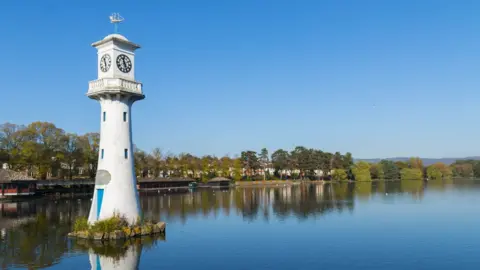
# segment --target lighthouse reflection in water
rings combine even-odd
[[[128,246],[123,254],[105,254],[103,255],[97,254],[92,248],[89,252],[89,258],[92,270],[131,270],[138,269],[140,257],[142,246],[130,245],[132,246]]]
[[[133,239],[113,241],[100,242],[88,240],[74,240],[74,249],[88,254],[90,269],[95,270],[131,270],[138,269],[142,252],[154,247],[160,242],[165,241],[165,235],[157,235],[153,236],[145,236]]]

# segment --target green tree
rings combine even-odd
[[[18,169],[17,165],[21,163],[20,149],[22,141],[22,137],[20,131],[26,128],[25,127],[16,125],[11,123],[7,123],[0,125],[0,162],[8,162],[12,168]]]
[[[263,172],[264,181],[266,180],[266,176],[267,176],[266,170],[268,166],[269,162],[269,158],[268,151],[266,148],[262,148],[259,157],[260,165],[261,165]]]
[[[352,154],[349,152],[347,152],[343,157],[343,167],[344,169],[348,169],[352,167],[354,163],[353,160]]]
[[[68,177],[71,180],[74,174],[74,170],[83,163],[83,155],[82,151],[80,138],[75,134],[70,133],[63,136],[61,140],[60,161],[67,165]]]
[[[141,178],[144,178],[148,176],[148,162],[147,155],[144,151],[137,148],[135,148],[134,153],[134,159],[136,175]]]
[[[220,168],[223,177],[231,177],[230,172],[231,168],[234,167],[233,161],[230,157],[226,156],[225,156],[220,159]]]
[[[95,178],[96,173],[97,169],[99,155],[99,151],[100,133],[88,133],[78,138],[78,143],[80,148],[83,155],[82,159],[85,167],[87,169],[88,175],[91,179]]]
[[[395,162],[388,160],[381,160],[380,163],[383,169],[384,173],[384,178],[387,179],[391,180],[396,179],[400,179],[400,173],[399,169],[395,163]]]
[[[326,176],[331,172],[332,166],[332,159],[333,155],[331,153],[327,152],[322,152],[321,157],[322,155],[321,162],[321,170],[323,171],[324,175],[325,176]]]
[[[307,172],[313,168],[313,165],[311,155],[311,151],[308,149],[302,146],[297,146],[292,152],[291,150],[290,156],[292,160],[296,164],[295,168],[300,170],[300,177],[303,178]]]
[[[202,170],[202,181],[206,182],[207,181],[212,177],[213,159],[214,160],[212,156],[206,155],[208,156],[204,156],[201,158]]]
[[[477,178],[480,177],[480,161],[476,160],[456,160],[452,165],[455,176],[464,177],[472,177],[472,176]]]
[[[195,170],[194,161],[195,157],[190,154],[186,153],[181,153],[179,156],[179,161],[180,175],[181,177],[185,177],[190,176],[189,172],[193,172]],[[212,165],[213,167],[213,164],[209,164]]]
[[[370,165],[370,173],[372,178],[375,179],[385,179],[385,176],[383,167],[381,163],[375,163]]]
[[[0,149],[0,164],[5,163],[7,163],[9,160],[9,155],[7,151],[3,149]]]
[[[241,154],[241,159],[243,163],[243,166],[246,170],[247,178],[250,179],[254,174],[256,170],[260,168],[260,163],[257,157],[257,155],[255,151],[242,151]]]
[[[436,163],[431,165],[427,167],[427,175],[429,179],[435,180],[439,180],[452,177],[452,172],[449,166],[445,165],[444,163],[438,162]]]
[[[396,166],[399,170],[401,170],[405,168],[409,168],[409,164],[407,162],[401,161],[398,161],[394,162]]]
[[[423,170],[424,166],[423,165],[423,161],[418,157],[412,157],[411,159],[410,157],[408,164],[410,169],[411,168],[416,169]]]
[[[61,140],[65,133],[62,129],[57,128],[53,123],[43,122],[33,122],[27,126],[24,134],[34,143],[37,145],[37,153],[33,157],[33,161],[38,170],[38,174],[37,176],[41,179],[46,179],[48,172],[52,170],[52,165],[56,162],[60,154],[61,150]]]
[[[320,150],[311,149],[312,167],[312,177],[320,179],[322,176],[321,174],[315,175],[315,171],[321,172],[322,170],[323,160],[324,152],[323,152]]]
[[[473,163],[473,171],[474,177],[479,178],[480,178],[480,162],[477,161]]]
[[[277,173],[281,180],[284,176],[283,171],[288,169],[289,163],[289,153],[283,149],[279,149],[274,152],[271,157],[272,162],[273,166]]]
[[[240,181],[242,178],[242,173],[243,175],[242,168],[242,160],[239,158],[234,158],[233,161],[233,177],[235,181]]]
[[[332,158],[332,169],[344,169],[345,162],[344,157],[339,153],[341,152],[335,152],[335,153]]]
[[[436,180],[441,180],[442,178],[442,174],[440,170],[437,167],[433,166],[428,166],[427,169],[427,176],[429,179]]]
[[[364,161],[360,161],[355,164],[352,170],[353,173],[356,181],[371,181],[370,166],[371,165],[367,162]]]
[[[20,133],[20,137],[22,137],[22,141],[18,151],[15,155],[18,157],[13,165],[14,169],[25,168],[33,173],[39,170],[36,166],[41,153],[40,145],[30,138],[30,131],[26,130],[22,130]]]
[[[347,177],[347,172],[343,169],[334,169],[332,173],[332,179],[337,181],[342,180],[347,180],[348,176]]]
[[[165,175],[161,175],[162,171],[163,173],[165,169],[165,165],[164,156],[160,148],[157,147],[152,150],[151,157],[152,155],[151,163],[150,165],[153,171],[154,177],[165,177]]]
[[[453,173],[454,176],[459,177],[464,177],[464,178],[468,177],[472,177],[474,174],[473,169],[473,165],[470,163],[466,163],[464,164],[453,164],[451,165],[451,169]]]
[[[401,172],[401,180],[422,180],[423,178],[423,174],[422,170],[415,168],[403,168],[405,169],[401,169],[400,174]]]
[[[213,156],[213,158],[211,162],[211,169],[210,178],[213,178],[219,176],[219,173],[221,169],[221,164],[219,159],[215,156]]]

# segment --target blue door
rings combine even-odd
[[[100,213],[103,200],[104,190],[105,189],[97,189],[97,220],[98,220]]]
[[[100,263],[100,259],[99,255],[96,255],[96,268],[94,269],[98,270],[102,270],[101,264]]]

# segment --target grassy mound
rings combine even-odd
[[[68,235],[71,236],[88,239],[100,240],[129,238],[131,237],[149,235],[165,232],[165,223],[163,222],[155,223],[151,221],[142,221],[139,217],[134,225],[130,225],[128,221],[123,217],[115,213],[111,218],[100,220],[90,225],[86,217],[80,217],[75,220],[73,232]]]

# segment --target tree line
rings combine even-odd
[[[232,157],[228,156],[218,157],[211,155],[205,155],[200,157],[187,153],[175,154],[162,152],[159,147],[148,153],[135,147],[134,156],[137,177],[189,177],[204,181],[219,176],[228,177],[238,180],[303,179],[319,179],[328,175],[321,172],[328,172],[334,169],[349,169],[353,163],[351,152],[343,155],[338,152],[334,154],[315,149],[310,149],[303,147],[297,147],[291,151],[280,149],[269,155],[268,150],[264,148],[258,153],[252,150],[242,151],[239,155]],[[34,122],[25,126],[8,123],[0,125],[0,163],[7,163],[10,169],[17,171],[27,171],[29,175],[38,179],[55,178],[94,177],[99,156],[99,147],[100,137],[98,133],[89,133],[82,135],[69,133],[49,122]]]
[[[425,167],[421,158],[417,157],[413,157],[406,161],[400,161],[382,160],[377,163],[370,163],[363,161],[356,162],[352,167],[352,173],[355,180],[365,181],[369,181],[373,179],[386,180],[394,180],[398,179],[407,180],[438,180],[447,179],[455,177],[464,178],[480,178],[480,160],[458,160],[451,164],[450,165],[440,162],[435,163]],[[348,179],[347,173],[340,170],[332,172],[332,178],[338,180],[344,180]]]
[[[143,178],[170,177],[188,177],[204,181],[220,176],[240,180],[304,179],[315,180],[352,180],[369,181],[373,179],[439,179],[449,177],[480,177],[480,161],[470,160],[459,160],[449,166],[440,162],[426,167],[420,158],[412,158],[407,162],[383,160],[377,163],[355,162],[350,152],[343,154],[339,152],[332,153],[316,149],[299,146],[291,150],[278,149],[271,154],[264,148],[259,151],[247,150],[233,157],[228,156],[218,157],[211,155],[197,156],[187,153],[175,154],[163,152],[160,148],[155,148],[149,153],[135,147],[134,152],[135,167],[137,176]],[[38,179],[83,177],[94,178],[99,155],[99,147],[100,137],[98,133],[89,133],[82,135],[66,132],[52,123],[44,122],[34,122],[26,126],[7,123],[0,125],[0,164],[7,163],[10,169],[17,171],[26,171],[31,176]]]
[[[89,177],[94,177],[96,173],[96,169],[98,158],[98,149],[100,138],[99,133],[88,133],[80,136],[76,134],[66,132],[62,129],[57,127],[52,123],[44,122],[34,122],[26,126],[7,123],[0,125],[0,164],[7,163],[10,169],[17,171],[26,171],[32,176],[39,179],[45,179],[52,176],[57,177],[71,178],[79,173],[79,172]]]

